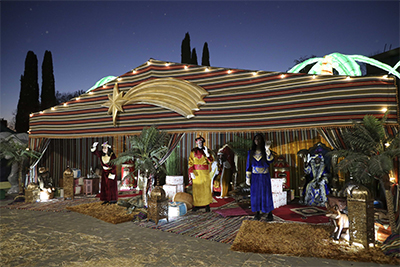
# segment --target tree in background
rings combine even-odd
[[[25,62],[25,66],[24,73],[21,77],[21,84],[20,95],[17,110],[15,128],[17,133],[27,132],[29,129],[29,117],[30,113],[39,111],[40,104],[39,103],[39,96],[38,73],[38,62],[37,57],[32,51],[28,51]]]
[[[200,65],[205,66],[210,66],[209,53],[208,44],[209,43],[205,42],[203,47],[202,58],[202,64]]]
[[[58,91],[57,90],[55,96],[57,104],[63,103],[68,101],[85,93],[85,91],[83,90],[79,90],[71,93],[70,92],[64,93],[62,93]]]
[[[55,93],[55,81],[53,71],[52,55],[51,52],[46,50],[45,52],[43,61],[42,66],[42,80],[41,103],[41,110],[43,110],[54,106],[58,104],[57,101]]]
[[[196,65],[198,65],[198,62],[196,50],[197,49],[193,48],[191,56],[191,64]]]
[[[184,63],[191,64],[191,53],[190,40],[190,36],[188,32],[185,35],[185,37],[182,42],[181,49],[181,63]]]

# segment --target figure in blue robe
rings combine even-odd
[[[256,212],[255,219],[258,220],[261,218],[261,212],[268,214],[267,218],[268,222],[273,220],[272,210],[274,209],[271,184],[271,177],[269,171],[269,164],[273,162],[274,158],[269,148],[272,142],[265,143],[263,136],[260,134],[254,135],[252,149],[248,151],[248,154],[246,168],[246,184],[250,185],[250,191],[251,207],[253,212]]]

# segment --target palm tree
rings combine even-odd
[[[393,202],[393,197],[390,191],[390,187],[389,172],[393,170],[393,163],[395,158],[400,156],[399,139],[399,133],[390,136],[385,133],[384,123],[386,119],[387,112],[381,120],[370,115],[366,115],[361,123],[354,123],[353,127],[344,133],[343,138],[347,148],[330,152],[339,158],[344,157],[337,165],[338,169],[344,171],[349,172],[356,182],[365,185],[377,178],[381,186],[385,191],[390,226],[393,233],[399,233],[396,225]]]
[[[144,203],[147,203],[147,192],[150,186],[149,181],[161,172],[165,172],[164,166],[159,164],[160,161],[167,151],[166,143],[169,135],[163,131],[159,131],[156,127],[152,126],[143,128],[143,129],[140,135],[130,137],[130,146],[128,150],[118,155],[117,159],[113,160],[112,163],[118,165],[124,164],[126,162],[133,161],[135,164],[135,170],[138,170],[140,174],[145,177],[145,184],[142,193]]]
[[[24,182],[23,177],[24,167],[28,160],[35,158],[39,158],[40,154],[39,152],[29,149],[27,144],[22,144],[11,139],[3,139],[0,143],[0,159],[5,158],[8,162],[9,165],[17,164],[18,166],[19,195],[24,193]]]

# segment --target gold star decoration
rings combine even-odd
[[[123,97],[124,92],[119,92],[118,88],[118,84],[116,83],[113,90],[113,95],[109,94],[108,96],[109,100],[101,106],[109,107],[108,112],[108,114],[112,114],[113,118],[113,122],[114,128],[116,125],[116,120],[118,112],[124,112],[123,107],[123,106],[126,102],[126,101]]]

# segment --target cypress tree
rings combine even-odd
[[[210,66],[209,53],[208,45],[207,42],[205,42],[203,47],[202,58],[202,65],[205,66]]]
[[[191,56],[191,64],[196,65],[198,65],[197,54],[196,55],[196,50],[197,49],[193,48]]]
[[[55,81],[53,71],[52,55],[51,52],[46,50],[45,53],[42,65],[42,80],[41,103],[41,109],[43,110],[54,106],[58,103],[57,102],[55,94]]]
[[[38,62],[37,57],[32,51],[28,51],[25,61],[25,66],[24,73],[21,77],[21,84],[20,95],[17,110],[15,128],[17,133],[27,132],[29,129],[29,117],[30,113],[39,111],[39,96],[38,73]]]
[[[190,40],[190,36],[188,31],[185,35],[185,37],[182,42],[181,49],[181,63],[185,63],[190,64],[191,62],[191,55]]]

